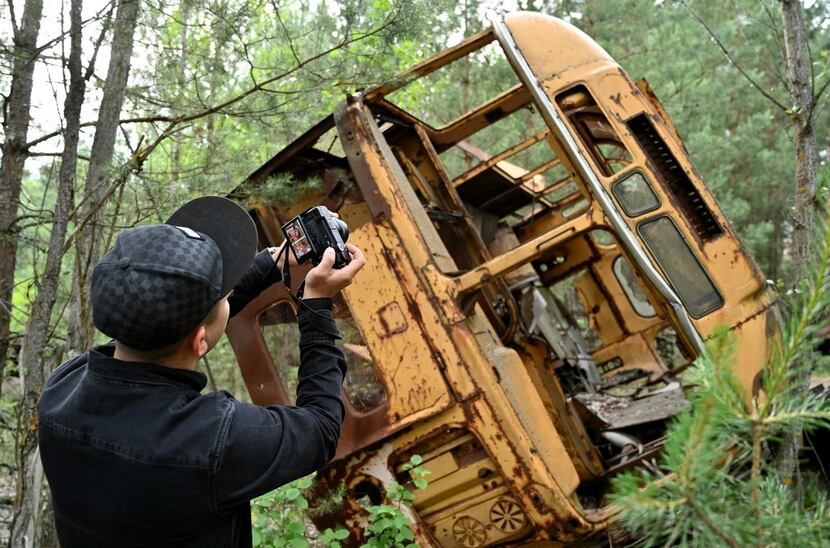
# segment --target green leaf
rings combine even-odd
[[[289,534],[296,535],[300,535],[304,534],[305,530],[305,526],[303,522],[295,521],[288,524],[286,528]]]

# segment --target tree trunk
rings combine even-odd
[[[803,279],[809,268],[814,246],[815,228],[814,221],[816,213],[817,146],[813,123],[813,112],[814,102],[810,61],[801,3],[797,0],[781,0],[788,88],[792,103],[792,118],[795,130],[793,138],[795,155],[795,203],[793,217],[792,259],[794,280]],[[796,429],[785,436],[778,454],[778,468],[785,483],[791,483],[797,465],[797,455],[801,437],[801,429]],[[808,359],[808,363],[800,364],[801,370],[796,373],[795,390],[807,391],[813,361]]]
[[[70,214],[73,208],[81,109],[84,101],[85,87],[81,63],[82,41],[82,0],[72,0],[70,11],[70,54],[67,65],[71,79],[64,106],[65,132],[58,186],[46,263],[28,321],[20,355],[20,369],[22,376],[24,393],[21,405],[22,428],[18,439],[17,456],[17,498],[11,536],[12,546],[43,545],[34,539],[54,538],[54,523],[48,499],[41,501],[43,487],[41,466],[36,450],[37,403],[47,376],[53,365],[60,361],[61,352],[52,350],[48,345],[52,311],[57,296],[65,237]]]
[[[43,4],[42,0],[27,0],[24,7],[22,25],[14,30],[13,68],[10,92],[3,102],[3,125],[5,141],[2,147],[2,161],[0,165],[0,390],[2,386],[3,372],[10,344],[10,326],[18,234],[17,213],[25,160],[28,156],[27,136],[30,119],[31,93],[33,84],[32,77],[38,52],[37,47]]]
[[[180,5],[181,34],[180,37],[180,56],[178,69],[177,82],[178,87],[176,95],[180,97],[185,95],[187,71],[188,31],[189,18],[192,0],[181,0]],[[173,135],[171,146],[171,159],[172,167],[170,176],[171,184],[175,185],[178,181],[181,170],[181,143],[179,137]]]
[[[80,212],[79,222],[88,221],[78,230],[75,243],[76,251],[75,271],[73,277],[69,324],[69,339],[70,351],[77,353],[84,351],[92,344],[94,329],[92,325],[89,292],[92,269],[99,259],[102,233],[105,227],[104,218],[105,207],[109,192],[110,171],[121,110],[129,75],[134,33],[137,24],[140,0],[121,0],[116,12],[110,60],[97,122]]]
[[[808,53],[807,38],[803,20],[803,10],[799,0],[781,0],[788,85],[793,107],[792,119],[796,128],[793,138],[795,150],[795,205],[793,217],[794,229],[792,248],[793,265],[796,279],[801,278],[809,264],[813,249],[816,183],[817,144],[813,124],[813,91],[811,77],[811,63]]]
[[[783,241],[784,219],[779,209],[771,212],[772,231],[769,244],[767,246],[767,263],[764,270],[769,280],[778,281],[781,277],[781,264],[783,260]]]

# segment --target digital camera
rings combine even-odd
[[[296,258],[298,265],[310,259],[315,266],[319,264],[327,247],[332,247],[335,252],[335,259],[334,268],[341,268],[351,262],[351,256],[345,246],[349,233],[348,225],[341,220],[333,217],[328,209],[324,206],[316,206],[310,208],[282,226],[283,232]]]

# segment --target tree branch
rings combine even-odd
[[[700,17],[688,6],[684,0],[679,1],[687,10],[694,19],[706,30],[710,37],[717,45],[721,50],[729,61],[746,79],[752,86],[771,102],[784,112],[790,110],[774,97],[760,86],[746,71],[736,60],[718,37],[714,33],[704,20]]]
[[[19,29],[13,3],[13,0],[7,0],[7,4],[9,9],[11,24],[12,22],[13,36],[13,42],[15,41],[19,33]]]
[[[43,44],[37,47],[35,51],[37,55],[48,49],[58,42],[63,40],[70,31],[63,31],[57,36],[49,40]],[[82,22],[82,27],[84,27],[89,23],[97,21],[101,19],[105,11],[108,11],[106,6],[94,15]],[[114,1],[109,3],[111,13],[114,6]]]
[[[93,52],[86,70],[83,76],[83,81],[88,82],[94,73],[94,69],[99,51],[101,45],[104,39],[110,23],[113,12],[115,8],[115,3],[110,3],[110,11],[107,13],[106,18],[102,26],[101,32],[96,40],[94,47]]]
[[[687,504],[706,526],[720,539],[731,548],[739,548],[740,544],[718,527],[714,520],[695,503],[687,493]]]
[[[32,152],[28,154],[31,157],[61,157],[63,152]],[[89,157],[84,155],[78,154],[77,157],[82,160],[89,161],[90,159]]]
[[[171,117],[159,115],[160,116],[149,116],[130,118],[120,120],[118,124],[143,123],[149,123],[163,121],[169,121]],[[39,144],[48,140],[59,136],[63,133],[63,129],[59,129],[39,137],[27,143],[26,148],[31,148]],[[97,122],[84,122],[79,125],[80,128],[93,127],[97,125]]]
[[[134,117],[120,120],[119,124],[165,122],[175,125],[191,121],[224,111],[228,107],[265,88],[270,84],[293,74],[310,64],[337,50],[366,39],[383,31],[391,22],[388,18],[384,24],[366,33],[356,37],[343,39],[333,46],[301,61],[291,68],[269,78],[256,83],[238,95],[216,105],[206,107],[202,110],[191,114],[178,116],[160,115]],[[26,148],[30,148],[62,134],[64,130],[60,129],[41,136],[27,143]],[[87,122],[80,124],[81,128],[95,126],[97,122]]]
[[[775,21],[764,2],[759,2],[763,7],[770,20],[770,24],[766,25],[758,19],[758,23],[769,28],[772,32],[776,39],[782,59],[786,56]],[[774,75],[778,82],[786,88],[786,80],[781,72],[773,65],[763,60],[764,56],[760,56],[759,61],[770,74]],[[738,25],[739,31],[747,44],[753,43],[744,30],[743,25]],[[730,0],[734,10],[738,15],[739,9],[735,0]]]
[[[813,100],[813,104],[811,110],[811,114],[816,108],[823,93],[827,90],[830,85],[830,76],[819,89],[814,96]]]

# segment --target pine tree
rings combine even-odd
[[[734,342],[727,331],[721,332],[711,339],[708,355],[697,360],[685,380],[696,388],[690,393],[691,409],[678,416],[667,432],[667,442],[659,463],[647,470],[626,473],[614,479],[612,503],[618,507],[623,523],[636,534],[643,535],[646,545],[811,546],[826,545],[830,538],[830,505],[824,492],[808,476],[799,490],[791,488],[779,473],[772,457],[776,446],[787,432],[802,428],[806,431],[830,427],[830,401],[821,393],[799,391],[793,381],[801,372],[813,347],[820,319],[830,302],[830,223],[824,222],[815,251],[815,261],[790,297],[790,313],[764,373],[761,390],[748,405],[731,369],[731,359]]]

